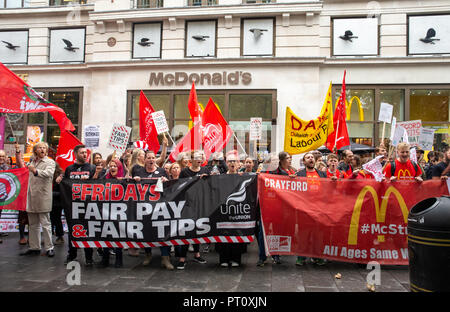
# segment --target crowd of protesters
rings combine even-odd
[[[28,244],[28,250],[20,254],[26,256],[41,254],[41,235],[43,236],[45,253],[49,258],[55,256],[54,245],[65,244],[62,220],[62,212],[69,213],[70,207],[63,207],[59,192],[59,184],[64,179],[133,179],[138,182],[143,179],[156,178],[166,181],[197,176],[203,178],[210,175],[229,174],[252,174],[265,173],[312,179],[330,179],[336,181],[343,179],[374,179],[374,175],[362,166],[377,156],[383,167],[384,180],[393,182],[397,180],[412,179],[419,183],[428,179],[446,179],[450,174],[450,147],[446,147],[443,152],[433,151],[429,152],[425,161],[423,152],[417,151],[417,162],[410,160],[410,145],[406,143],[399,143],[394,154],[388,155],[389,148],[382,145],[376,148],[374,154],[357,155],[350,150],[341,151],[340,158],[335,154],[313,151],[305,153],[298,164],[293,164],[292,157],[289,153],[283,151],[277,154],[268,154],[264,157],[253,158],[244,154],[240,156],[236,150],[225,153],[214,153],[208,162],[202,151],[184,152],[180,153],[176,162],[169,162],[166,156],[168,141],[164,138],[161,154],[157,155],[154,151],[145,151],[139,148],[129,148],[120,157],[115,152],[104,159],[100,153],[94,153],[89,158],[87,149],[83,144],[74,148],[75,163],[63,171],[55,161],[48,157],[48,145],[42,141],[33,147],[33,157],[29,163],[25,163],[16,143],[16,164],[9,163],[5,151],[0,150],[0,170],[27,167],[30,172],[30,180],[26,211],[20,211],[18,220],[20,236],[19,244],[24,245]],[[193,261],[202,264],[207,263],[200,253],[200,244],[176,246],[172,251],[178,260],[174,266],[171,261],[171,250],[169,246],[160,247],[161,266],[168,270],[185,269],[187,260],[187,250],[194,251]],[[246,244],[215,243],[215,250],[219,253],[218,262],[221,267],[240,267],[241,257],[246,250]],[[115,256],[114,267],[123,267],[123,250],[119,248],[100,248],[96,251],[101,258],[99,265],[105,267],[110,266],[110,257]],[[256,222],[255,234],[258,242],[259,254],[258,266],[264,266],[266,259],[261,219]],[[68,252],[65,264],[78,258],[77,248],[73,247],[68,234]],[[94,266],[93,248],[84,248],[85,266]],[[148,266],[152,260],[152,248],[144,248],[143,266]],[[131,248],[127,250],[129,256],[140,257],[140,250]],[[295,265],[303,266],[308,259],[299,255]],[[326,263],[326,259],[310,259],[313,264],[322,265]],[[282,263],[280,255],[272,255],[273,263],[278,264]],[[208,252],[210,245],[206,243],[202,252]],[[28,223],[28,240],[25,235],[25,227]],[[57,238],[52,242],[52,233]]]

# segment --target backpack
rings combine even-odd
[[[392,165],[391,166],[391,176],[394,176],[395,175],[396,167],[396,162],[394,161],[389,163]],[[411,160],[411,162],[414,168],[415,172],[416,175],[418,171],[418,167],[417,163]]]

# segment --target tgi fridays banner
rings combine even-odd
[[[421,183],[413,181],[384,182],[351,180],[333,181],[326,179],[294,178],[263,174],[258,176],[258,192],[268,252],[273,255],[299,255],[307,257],[314,257],[346,262],[361,263],[376,261],[381,264],[408,265],[407,230],[407,218],[410,209],[421,200],[431,197],[438,197],[449,194],[446,182],[429,180]]]
[[[140,183],[123,180],[63,180],[60,185],[65,207],[69,207],[65,212],[73,245],[78,248],[91,247],[124,247],[137,248],[206,243],[247,243],[253,241],[256,216],[256,203],[257,181],[256,176],[222,175],[202,178],[197,177],[164,182],[164,193],[156,192],[156,180],[144,180]]]

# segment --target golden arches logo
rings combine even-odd
[[[398,172],[397,178],[400,179],[407,177],[412,177],[412,176],[410,172],[408,169],[400,169]]]
[[[378,194],[372,186],[365,185],[359,193],[354,206],[353,212],[349,229],[348,240],[348,245],[356,245],[358,237],[360,215],[366,194],[369,193],[371,194],[374,201],[375,210],[376,216],[376,222],[381,223],[385,222],[385,220],[388,202],[391,194],[395,196],[398,202],[402,212],[405,224],[407,223],[407,219],[409,211],[403,198],[399,191],[395,187],[391,186],[387,189],[385,193],[382,197],[381,206],[379,205]],[[379,236],[378,239],[380,242],[384,241],[384,236]]]
[[[357,96],[353,96],[350,100],[350,101],[345,100],[346,108],[346,120],[350,120],[351,116],[351,108],[354,100],[355,102],[356,100],[358,107],[359,117],[360,121],[364,121],[364,113],[361,100]],[[336,102],[335,106],[337,106],[339,101],[339,97]]]

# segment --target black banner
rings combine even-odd
[[[255,175],[218,175],[201,178],[196,177],[165,182],[161,193],[156,191],[156,180],[142,180],[138,182],[131,180],[70,180],[66,179],[61,182],[61,192],[70,234],[74,247],[122,247],[127,246],[137,248],[195,243],[234,242],[249,242],[253,240],[256,217],[257,180]]]

